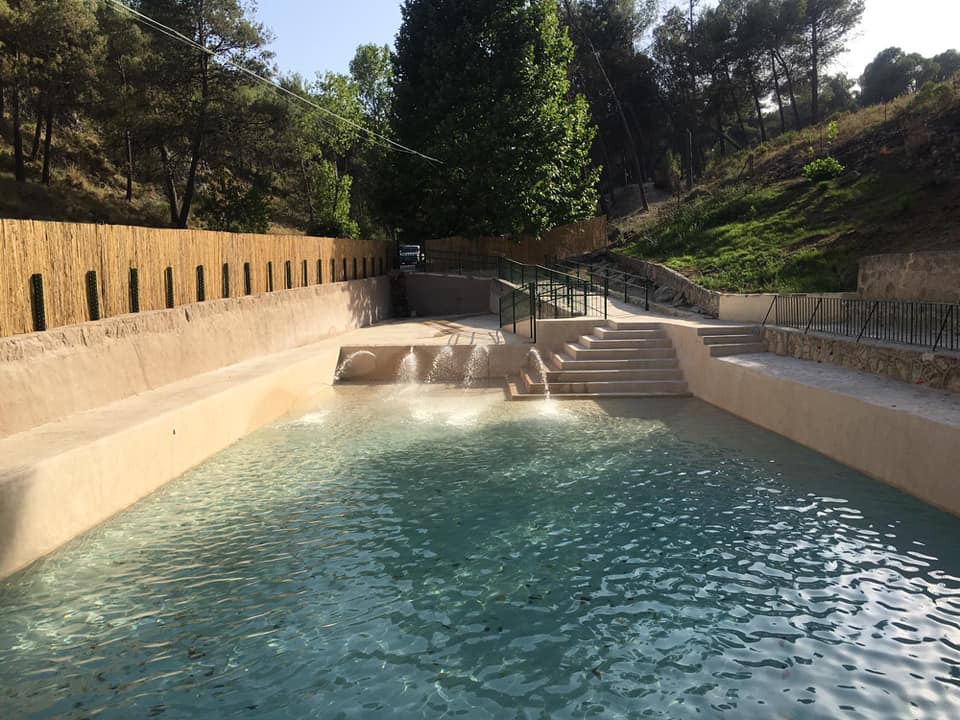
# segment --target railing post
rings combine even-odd
[[[807,334],[812,324],[814,319],[822,304],[823,299],[822,296],[818,298],[818,301],[812,313],[804,331],[804,334]]]
[[[774,295],[774,297],[762,322],[761,325],[763,327],[765,326],[770,315],[778,301],[779,297],[778,295]]]
[[[946,328],[948,322],[952,315],[954,309],[954,305],[951,305],[942,323],[937,337],[932,349],[933,352],[936,352],[941,341]]]
[[[649,281],[645,281],[644,285],[645,297],[645,311],[649,312],[650,308],[649,295],[650,285]]]
[[[607,275],[604,279],[604,319],[608,319],[608,306],[609,284],[609,270]]]
[[[536,343],[537,335],[537,331],[536,327],[537,321],[537,287],[536,283],[532,283],[529,287],[531,301],[530,306],[531,311],[530,315],[531,331],[531,337],[534,343]]]
[[[623,272],[624,296],[624,302],[627,303],[629,302],[628,295],[628,283],[627,276],[626,272]]]
[[[867,328],[875,312],[879,305],[879,301],[874,301],[869,312],[865,321],[859,332],[856,343],[859,343]]]

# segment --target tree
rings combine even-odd
[[[441,161],[437,164],[418,156],[394,152],[394,212],[406,229],[420,235],[471,234],[529,232],[538,234],[551,227],[592,215],[595,209],[597,171],[589,169],[590,149],[594,135],[585,98],[572,94],[567,74],[573,53],[570,39],[559,23],[555,0],[407,0],[402,7],[403,22],[397,37],[392,125],[398,142]]]
[[[156,34],[152,36],[157,58],[152,93],[155,100],[151,107],[150,138],[161,159],[164,175],[163,183],[169,207],[171,224],[176,227],[187,227],[207,144],[237,105],[232,101],[244,76],[227,62],[263,71],[269,55],[264,49],[267,38],[264,28],[247,17],[245,7],[237,0],[139,0],[139,9],[147,15],[174,29],[196,44],[192,47]]]
[[[805,26],[809,37],[809,56],[811,104],[811,123],[816,124],[820,119],[819,103],[820,97],[820,71],[845,49],[844,42],[849,33],[860,23],[864,9],[864,0],[806,0]]]
[[[955,73],[960,72],[960,52],[954,49],[950,49],[931,58],[938,68],[937,80],[944,81],[952,77]]]

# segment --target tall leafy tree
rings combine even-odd
[[[394,210],[406,229],[424,235],[507,233],[522,232],[539,233],[555,225],[590,216],[595,210],[597,171],[590,171],[590,149],[594,134],[585,98],[572,94],[567,72],[574,53],[570,40],[559,21],[555,0],[407,0],[402,7],[403,19],[396,46],[393,128],[399,142],[441,161],[439,165],[405,153],[394,153]]]

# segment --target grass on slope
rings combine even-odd
[[[776,182],[763,187],[729,186],[668,209],[625,252],[665,263],[712,289],[746,292],[772,291],[803,292],[856,290],[858,259],[863,255],[951,245],[952,239],[938,228],[926,227],[931,213],[941,213],[953,206],[952,216],[957,223],[958,189],[951,184],[924,183],[910,174],[878,172],[819,183],[796,179]]]

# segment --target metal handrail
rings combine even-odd
[[[852,338],[858,343],[866,339],[954,352],[960,351],[960,304],[868,299],[820,295],[791,294],[774,296],[763,322],[765,326],[773,314],[772,325],[800,330],[804,333],[815,332]]]

